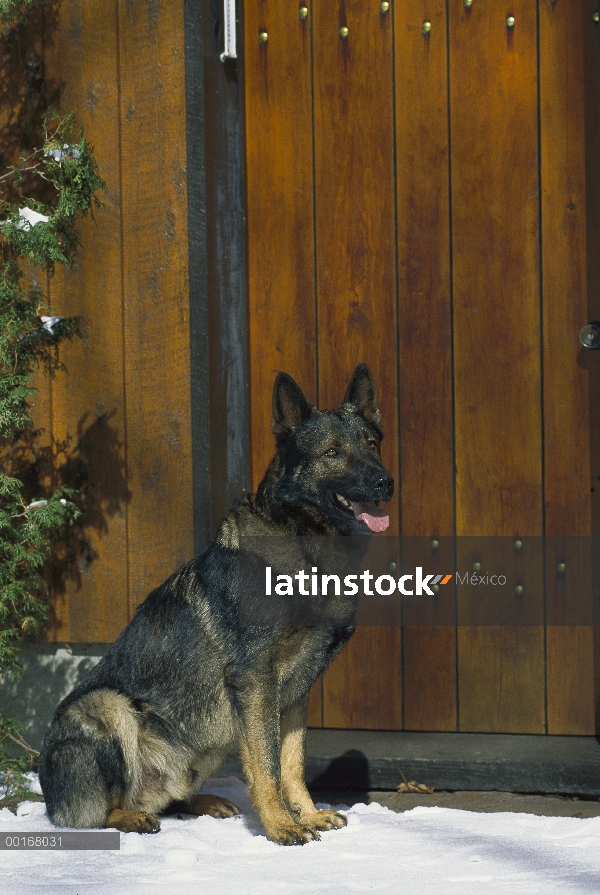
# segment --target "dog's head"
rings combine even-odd
[[[269,494],[269,508],[273,515],[312,520],[316,526],[322,525],[325,531],[353,535],[384,531],[389,526],[389,515],[379,504],[391,499],[394,488],[393,479],[382,464],[380,450],[382,434],[374,384],[369,368],[363,363],[355,369],[341,404],[329,411],[320,411],[308,402],[296,382],[287,374],[279,373],[274,384],[272,429],[277,441],[277,457],[265,479]]]

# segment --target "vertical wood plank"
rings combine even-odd
[[[395,3],[395,60],[397,209],[399,300],[398,314],[400,387],[400,466],[402,473],[401,517],[403,537],[454,535],[453,475],[449,185],[448,170],[449,136],[448,132],[447,29],[445,1],[403,0]],[[454,730],[456,726],[456,649],[454,628],[437,624],[433,616],[427,626],[405,625],[403,636],[404,660],[404,728],[411,730]],[[432,22],[428,36],[422,33],[422,21]]]
[[[596,696],[593,615],[595,608],[594,594],[598,593],[598,539],[594,543],[590,536],[546,537],[547,648],[547,705],[549,733],[591,735],[595,732],[595,704]]]
[[[245,132],[246,136],[249,329],[250,403],[253,489],[257,487],[275,450],[271,429],[271,392],[279,369],[293,375],[311,402],[316,403],[316,318],[315,307],[313,187],[311,16],[301,20],[296,5],[254,1],[246,5],[244,13],[245,51]],[[322,726],[322,684],[320,679],[312,690],[309,706],[309,725]],[[268,43],[259,42],[259,30],[268,33]]]
[[[589,626],[548,626],[546,634],[547,669],[548,733],[556,735],[594,735],[596,731],[595,707],[596,697],[596,687],[594,677],[594,647],[593,628]]]
[[[544,430],[546,533],[551,536],[591,534],[588,388],[588,371],[578,364],[578,356],[583,349],[579,341],[579,331],[587,322],[587,257],[585,138],[585,94],[582,88],[586,76],[584,56],[584,33],[591,30],[584,3],[568,0],[561,4],[540,4],[540,99],[542,190],[542,259],[544,370]]]
[[[119,0],[119,53],[121,86],[122,224],[124,278],[124,318],[128,472],[131,497],[128,519],[128,535],[130,612],[179,565],[190,557],[193,549],[188,286],[186,196],[186,143],[183,2],[135,4]]]
[[[600,253],[596,250],[600,242],[600,167],[597,162],[600,155],[600,56],[598,50],[599,30],[598,26],[585,30],[584,51],[585,64],[584,87],[586,115],[585,140],[586,166],[586,240],[588,249],[586,260],[588,295],[588,320],[600,320]],[[590,422],[589,437],[590,449],[591,479],[592,530],[594,536],[600,535],[600,415],[597,411],[600,400],[600,352],[588,352],[582,356],[580,352],[579,361],[585,364],[589,373],[589,403],[588,418]],[[586,0],[584,7],[586,14],[597,7],[593,0]],[[597,665],[600,675],[600,660]]]
[[[296,379],[310,401],[316,402],[316,338],[314,260],[311,56],[311,18],[300,19],[297,5],[253,0],[245,6],[245,70],[247,197],[250,379],[253,487],[257,487],[275,450],[271,430],[271,394],[277,371],[284,370]],[[259,30],[268,33],[268,43],[259,42]]]
[[[426,574],[443,575],[452,574],[452,580],[445,585],[438,587],[433,596],[420,596],[413,599],[404,599],[402,608],[403,636],[404,726],[406,730],[456,730],[457,718],[456,687],[456,585],[454,577],[455,557],[455,538],[428,538],[402,537],[402,572],[413,574],[416,567],[421,566]]]
[[[450,4],[450,97],[454,326],[456,498],[457,535],[542,535],[540,324],[538,250],[538,175],[536,7],[525,0],[516,0],[510,11],[516,21],[513,28],[506,27],[506,10],[491,4]],[[496,628],[462,628],[458,640],[459,724],[461,730],[544,733],[544,636],[542,627]]]
[[[229,507],[251,485],[250,438],[248,411],[248,375],[245,202],[243,127],[243,48],[238,48],[238,59],[221,61],[223,46],[223,5],[213,0],[202,0],[198,3],[184,3],[188,19],[202,19],[203,48],[195,46],[195,53],[202,53],[204,108],[201,113],[204,162],[200,177],[205,180],[206,198],[204,225],[206,242],[206,294],[193,309],[193,322],[200,322],[201,350],[205,357],[193,361],[194,392],[200,399],[200,412],[209,417],[209,425],[197,422],[198,404],[194,413],[196,444],[205,454],[196,467],[205,496],[204,521],[196,505],[196,532],[200,548],[206,546]],[[186,38],[188,58],[196,41],[190,33],[190,43]],[[238,4],[239,15],[243,20],[243,4]],[[209,505],[211,518],[205,519]]]
[[[69,568],[64,570],[62,580],[54,579],[59,625],[55,635],[73,641],[112,642],[128,621],[126,511],[128,495],[125,460],[122,301],[121,274],[118,94],[117,3],[68,1],[60,6],[58,29],[46,52],[47,77],[63,83],[62,106],[76,110],[108,186],[104,208],[96,213],[96,221],[86,220],[80,228],[81,243],[77,269],[58,269],[51,283],[51,299],[55,313],[81,317],[83,336],[61,346],[61,358],[69,373],[57,377],[53,384],[53,439],[59,451],[56,459],[66,483],[81,490],[82,516],[67,539]]]
[[[314,5],[314,36],[315,156],[319,397],[321,407],[332,407],[341,400],[353,369],[361,360],[368,363],[375,378],[386,436],[383,445],[384,463],[397,480],[398,462],[397,429],[396,312],[392,34],[392,16],[380,13],[379,4],[349,0],[332,5],[320,2]],[[401,720],[400,628],[360,628],[348,646],[338,656],[324,677],[324,726],[400,728]],[[386,700],[370,701],[367,688],[373,684],[372,674],[387,688]],[[393,502],[389,534],[398,534],[397,502]],[[340,27],[348,27],[347,40],[340,37]]]
[[[540,4],[540,105],[542,185],[542,265],[544,369],[544,458],[547,536],[591,536],[591,481],[589,427],[589,367],[596,359],[587,357],[577,338],[580,330],[588,321],[587,253],[588,249],[585,132],[586,127],[585,88],[587,77],[585,53],[586,33],[593,39],[592,18],[593,4],[568,0],[560,4]],[[591,629],[570,626],[549,626],[547,632],[547,678],[548,734],[594,734],[593,642]],[[567,569],[563,579],[555,573],[559,555],[554,555],[550,538],[547,584],[549,602],[560,600],[559,589],[568,588],[572,594],[580,584],[573,562],[566,561]]]
[[[322,677],[320,677],[311,690],[309,697],[309,701],[307,721],[307,726],[314,728],[318,728],[322,727],[322,711],[323,703],[322,692],[323,686]]]
[[[596,250],[600,242],[600,168],[597,161],[600,156],[600,55],[598,51],[600,38],[597,26],[585,32],[584,52],[585,68],[584,88],[586,105],[586,188],[587,212],[587,242],[588,320],[600,320],[600,253]],[[600,415],[597,411],[600,404],[600,358],[586,358],[589,365],[589,438],[590,448],[593,551],[596,557],[600,548],[600,437]],[[595,734],[600,733],[600,629],[597,625],[593,630],[594,685],[595,716]],[[587,0],[586,10],[588,14],[598,5],[591,0]]]

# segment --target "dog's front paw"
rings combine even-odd
[[[105,823],[105,828],[115,828],[123,832],[156,833],[160,831],[160,823],[157,817],[153,813],[141,810],[137,811],[124,811],[120,809],[114,809],[109,814]]]
[[[285,845],[302,845],[312,840],[319,840],[320,836],[317,830],[311,826],[296,823],[290,820],[289,823],[281,823],[267,828],[267,834],[269,839],[278,844]]]

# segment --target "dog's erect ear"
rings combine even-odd
[[[356,405],[368,421],[379,427],[381,416],[377,406],[376,394],[374,382],[368,367],[365,363],[361,363],[356,368],[353,373],[344,398],[344,403],[351,403]]]
[[[313,407],[306,399],[302,391],[292,377],[285,373],[280,372],[277,376],[274,385],[272,401],[272,432],[279,439],[288,439],[312,413]]]

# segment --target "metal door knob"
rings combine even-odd
[[[598,323],[592,322],[582,328],[579,335],[580,341],[585,348],[596,349],[600,348],[600,326]]]

